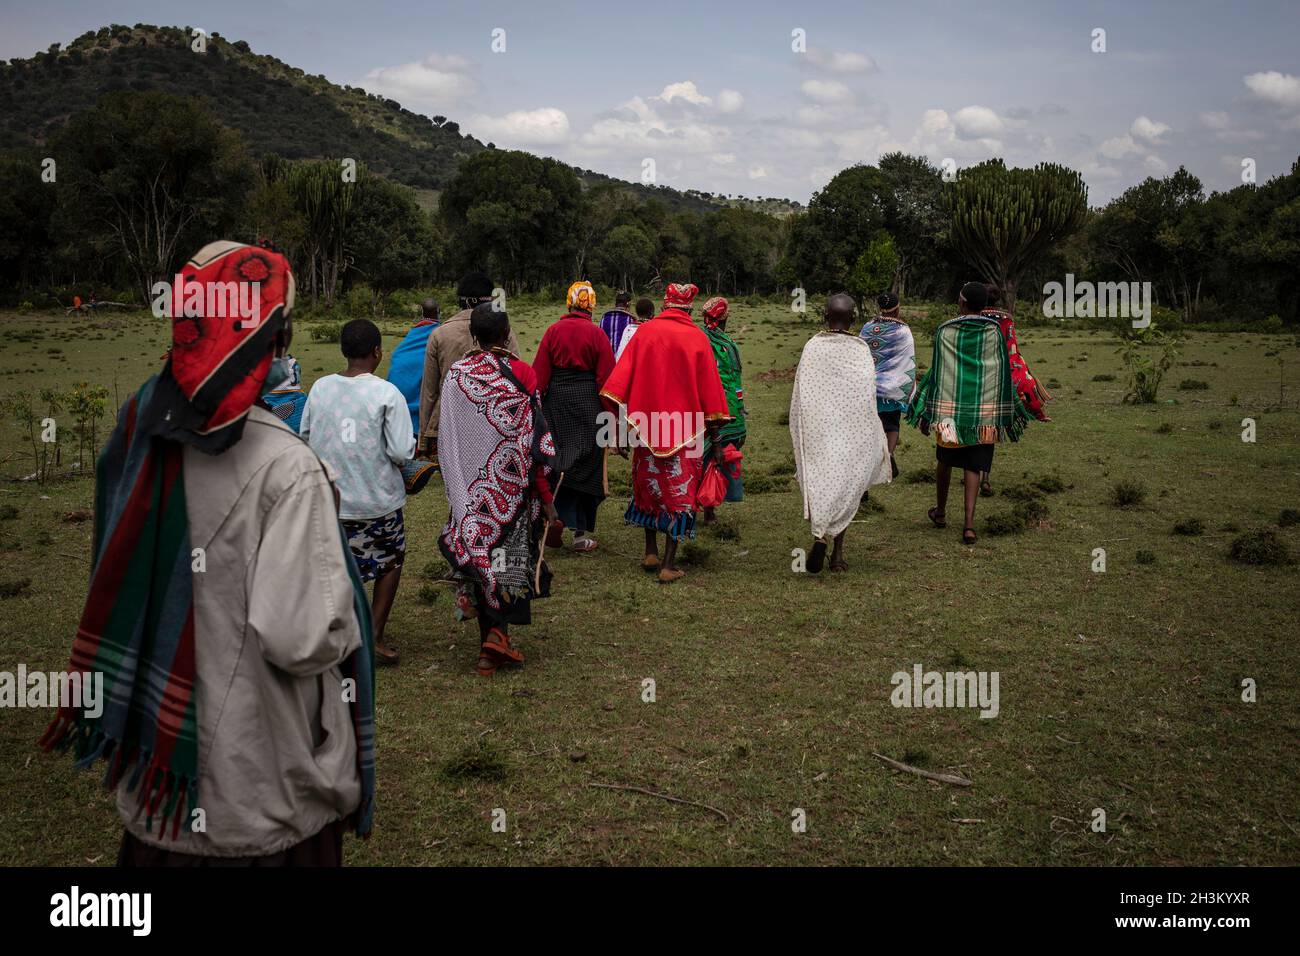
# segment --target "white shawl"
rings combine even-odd
[[[844,530],[855,516],[864,493],[873,485],[889,482],[891,473],[884,431],[877,413],[875,365],[869,345],[858,336],[823,331],[806,342],[795,377],[789,418],[797,476],[804,498],[804,517],[810,520],[814,538],[834,537]]]

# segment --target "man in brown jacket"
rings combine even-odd
[[[436,461],[440,402],[443,382],[452,365],[476,347],[470,332],[470,315],[477,304],[493,301],[494,285],[489,277],[481,273],[471,273],[461,278],[457,291],[460,310],[431,332],[426,346],[424,369],[421,385],[420,414],[420,426],[417,441],[417,455]],[[506,346],[514,354],[519,354],[519,346],[512,330]]]

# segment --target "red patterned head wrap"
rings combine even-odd
[[[665,288],[664,303],[665,308],[673,307],[690,308],[698,291],[698,287],[690,283],[671,283]]]
[[[238,442],[249,409],[262,393],[277,338],[286,325],[293,306],[295,283],[286,257],[267,248],[220,240],[204,247],[188,261],[174,281],[169,310],[172,321],[172,349],[147,414],[160,437],[189,444],[213,455]]]

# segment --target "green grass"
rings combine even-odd
[[[347,861],[362,864],[1294,864],[1300,861],[1295,768],[1300,760],[1299,648],[1294,636],[1298,565],[1245,565],[1228,559],[1233,531],[1269,526],[1293,554],[1300,554],[1300,525],[1279,526],[1279,511],[1300,508],[1300,417],[1293,399],[1280,409],[1275,348],[1297,367],[1292,337],[1191,333],[1183,355],[1210,387],[1188,393],[1167,382],[1157,406],[1124,406],[1125,378],[1110,336],[1058,327],[1019,330],[1030,367],[1061,382],[1049,425],[1033,424],[1022,443],[997,450],[993,486],[1042,490],[1051,511],[1024,531],[963,546],[953,500],[946,531],[930,528],[933,484],[901,481],[876,489],[847,534],[848,573],[816,577],[791,573],[791,549],[809,547],[785,421],[798,351],[814,328],[776,307],[739,308],[730,322],[743,355],[751,437],[745,448],[748,485],[771,489],[719,510],[723,533],[703,531],[686,579],[664,588],[637,569],[641,531],[622,526],[623,494],[603,505],[595,555],[554,554],[555,594],[517,634],[528,663],[484,681],[472,674],[476,640],[426,573],[447,507],[437,480],[407,506],[408,568],[389,629],[404,662],[378,674],[379,812],[373,839],[347,842]],[[85,591],[91,523],[63,520],[92,502],[88,477],[47,484],[0,481],[0,503],[19,510],[0,524],[0,583],[31,583],[0,602],[5,637],[0,669],[63,667]],[[0,711],[0,864],[112,863],[120,830],[113,804],[90,774],[35,747],[49,712]],[[2,392],[90,379],[121,398],[154,368],[167,340],[165,325],[148,317],[69,318],[53,315],[0,315]],[[989,721],[970,710],[892,708],[890,675],[913,666],[999,671],[1002,712]],[[336,346],[300,335],[295,350],[309,382],[341,365]],[[0,423],[0,475],[31,473],[30,452],[12,423]],[[871,752],[972,778],[963,791],[886,769]],[[897,461],[904,473],[933,470],[932,443],[905,426]],[[560,308],[511,313],[527,358]],[[590,782],[634,785],[720,808],[731,818],[633,793],[589,788]],[[1147,491],[1141,507],[1112,507],[1114,485],[1140,481]],[[1205,517],[1201,536],[1171,535],[1170,527],[1194,513]],[[977,521],[1015,506],[1017,499],[980,499]],[[1108,833],[1089,830],[1094,807],[1107,810]],[[1257,420],[1258,442],[1240,441],[1242,418]],[[807,810],[808,832],[791,833],[793,809]],[[1240,682],[1257,681],[1258,703],[1242,703]],[[491,831],[493,808],[507,811],[507,833]],[[1095,548],[1107,549],[1106,573],[1091,572]],[[613,485],[627,488],[626,462],[616,459]],[[655,703],[642,702],[645,679],[655,680]]]

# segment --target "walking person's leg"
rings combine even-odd
[[[964,469],[964,512],[963,541],[968,544],[974,544],[976,537],[974,530],[974,518],[976,505],[980,492],[980,486],[981,472],[976,469]]]
[[[384,640],[385,627],[397,594],[403,565],[397,564],[379,575],[374,582],[372,598],[372,620],[375,648],[375,657],[378,664],[398,664],[399,656],[396,651],[388,647]]]

